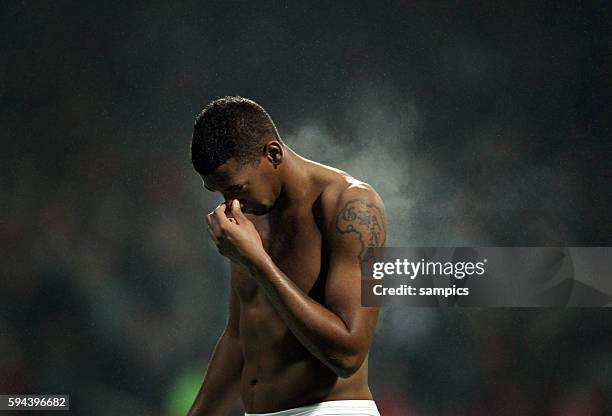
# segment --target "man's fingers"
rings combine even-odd
[[[218,222],[215,218],[214,215],[214,211],[207,215],[207,222],[208,226],[215,235],[220,235],[220,228]]]
[[[225,211],[227,207],[225,203],[221,203],[214,211],[213,214],[213,219],[217,221],[217,222],[220,227],[225,226],[230,223],[225,213]]]

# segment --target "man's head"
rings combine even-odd
[[[196,171],[200,174],[207,189],[221,192],[226,200],[237,199],[243,204],[245,212],[256,214],[263,214],[271,209],[280,193],[280,183],[277,167],[282,161],[284,153],[283,145],[276,128],[269,114],[259,105],[253,101],[242,97],[222,97],[209,103],[196,118],[191,147],[191,160]]]

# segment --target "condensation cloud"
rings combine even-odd
[[[519,120],[488,121],[474,127],[470,137],[454,137],[450,129],[444,146],[433,146],[423,132],[428,126],[427,114],[416,106],[409,95],[383,81],[367,87],[351,87],[343,116],[332,125],[323,119],[305,118],[283,138],[296,151],[304,157],[338,168],[374,186],[385,202],[388,215],[388,245],[392,246],[537,244],[564,240],[569,227],[561,221],[570,214],[571,204],[558,200],[562,191],[579,195],[580,189],[568,176],[555,171],[547,164],[534,162],[524,156],[531,151],[532,138],[521,126]]]

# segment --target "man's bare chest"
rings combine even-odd
[[[255,217],[252,220],[261,237],[264,248],[277,267],[304,292],[308,293],[320,277],[324,267],[325,257],[322,241],[322,234],[312,215],[304,214],[296,214],[294,215],[286,215],[281,218]],[[233,282],[240,298],[245,301],[254,296],[258,292],[257,281],[244,269],[241,273],[237,273]]]

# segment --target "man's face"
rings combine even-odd
[[[242,166],[234,159],[230,159],[210,174],[202,176],[204,187],[213,192],[220,192],[228,203],[234,199],[238,199],[241,204],[241,208],[243,212],[256,215],[262,215],[270,211],[274,205],[280,193],[280,185],[276,172],[269,161],[262,157],[258,165],[247,164]]]

